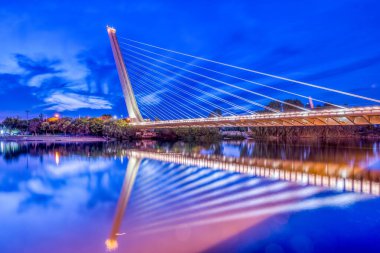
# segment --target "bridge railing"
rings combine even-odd
[[[151,125],[172,124],[181,123],[204,122],[218,122],[238,120],[272,119],[291,118],[297,118],[302,117],[306,118],[311,117],[342,117],[348,115],[358,115],[356,116],[365,115],[380,115],[380,106],[374,106],[370,107],[362,107],[339,109],[318,110],[306,112],[295,112],[273,113],[268,113],[247,115],[237,116],[228,116],[216,117],[202,118],[186,119],[170,120],[160,121],[138,122],[132,124],[134,125]]]

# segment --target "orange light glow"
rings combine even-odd
[[[60,161],[60,156],[59,152],[55,152],[55,162],[57,166],[59,165]]]
[[[112,27],[108,26],[107,27],[107,31],[109,32],[116,33],[116,29]]]
[[[105,242],[106,247],[108,251],[113,251],[117,249],[118,248],[118,244],[117,240],[113,239],[107,239]]]

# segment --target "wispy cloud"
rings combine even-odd
[[[49,107],[45,110],[52,110],[61,112],[64,111],[74,111],[80,109],[86,108],[91,109],[112,109],[112,104],[106,100],[100,97],[83,95],[78,94],[74,93],[65,93],[55,92],[48,97],[44,100]]]
[[[153,93],[149,94],[140,94],[135,96],[138,98],[139,103],[143,104],[144,105],[157,105],[161,103],[162,99],[160,95],[160,94],[164,92],[162,89],[161,91],[157,91]]]
[[[77,57],[78,62],[83,65],[86,69],[85,81],[86,81],[88,91],[93,94],[100,93],[105,95],[115,93],[115,86],[109,85],[112,83],[119,83],[115,66],[113,59],[111,54],[100,53],[89,50],[80,53]],[[118,92],[120,91],[120,87],[116,87]]]
[[[62,72],[62,70],[58,68],[60,61],[56,59],[49,59],[45,58],[33,59],[25,55],[21,54],[14,54],[14,60],[19,68],[12,72],[4,73],[0,73],[0,78],[2,83],[6,83],[7,87],[13,86],[24,85],[34,87],[40,87],[43,80],[49,78],[58,74]]]
[[[62,71],[56,67],[62,62],[60,60],[56,59],[46,59],[48,58],[33,59],[25,55],[21,54],[15,54],[15,58],[17,62],[18,66],[25,70],[25,71],[31,75],[37,75],[49,73],[58,73]]]
[[[41,101],[40,104],[34,104],[32,108],[43,108],[48,111],[50,110],[62,112],[67,111],[75,111],[81,109],[112,109],[112,104],[101,95],[108,93],[108,89],[104,85],[108,85],[109,80],[102,74],[95,75],[94,73],[99,72],[103,73],[102,68],[103,65],[99,64],[96,68],[93,67],[89,69],[89,73],[84,72],[84,78],[78,79],[73,79],[63,67],[62,61],[43,57],[34,58],[21,54],[15,54],[14,59],[18,67],[15,73],[0,73],[0,83],[5,91],[22,86],[29,90],[30,94]],[[94,95],[88,87],[91,83],[98,83],[104,83],[103,88],[107,92],[99,91]],[[77,61],[84,66],[84,69],[88,69],[91,65],[91,61]]]

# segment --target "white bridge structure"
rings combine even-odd
[[[109,37],[131,124],[140,128],[216,127],[241,126],[256,126],[260,127],[275,126],[319,126],[342,125],[361,125],[380,124],[380,100],[340,90],[236,66],[176,51],[121,37],[120,43],[116,36],[116,29],[107,27]],[[290,90],[280,87],[281,82],[294,85],[294,90]],[[308,96],[305,92],[315,94],[320,91],[323,99]],[[364,106],[348,106],[343,104],[360,104]],[[226,67],[230,72],[219,70]],[[307,105],[296,103],[303,100]],[[244,73],[243,77],[235,72]],[[252,74],[252,78],[244,77]],[[128,63],[128,72],[125,64]],[[288,95],[289,99],[283,97]]]

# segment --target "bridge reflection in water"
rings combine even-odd
[[[172,163],[177,163],[186,165],[213,168],[248,174],[261,177],[271,178],[295,182],[305,184],[328,187],[340,190],[380,195],[380,173],[372,173],[370,178],[367,170],[357,165],[352,165],[345,163],[319,162],[304,161],[255,158],[238,158],[221,156],[194,154],[162,153],[142,151],[128,151],[129,157],[147,158]]]
[[[203,251],[218,244],[234,235],[260,223],[274,215],[333,206],[338,207],[369,199],[380,194],[380,173],[375,172],[371,173],[356,164],[333,162],[317,162],[258,158],[237,158],[214,155],[191,154],[170,152],[160,152],[149,150],[126,150],[129,160],[128,166],[110,235],[106,242],[107,250],[113,250],[119,247],[118,240],[132,252],[138,251],[145,252],[194,252]],[[124,215],[129,201],[128,215]],[[125,228],[121,228],[124,221]]]

